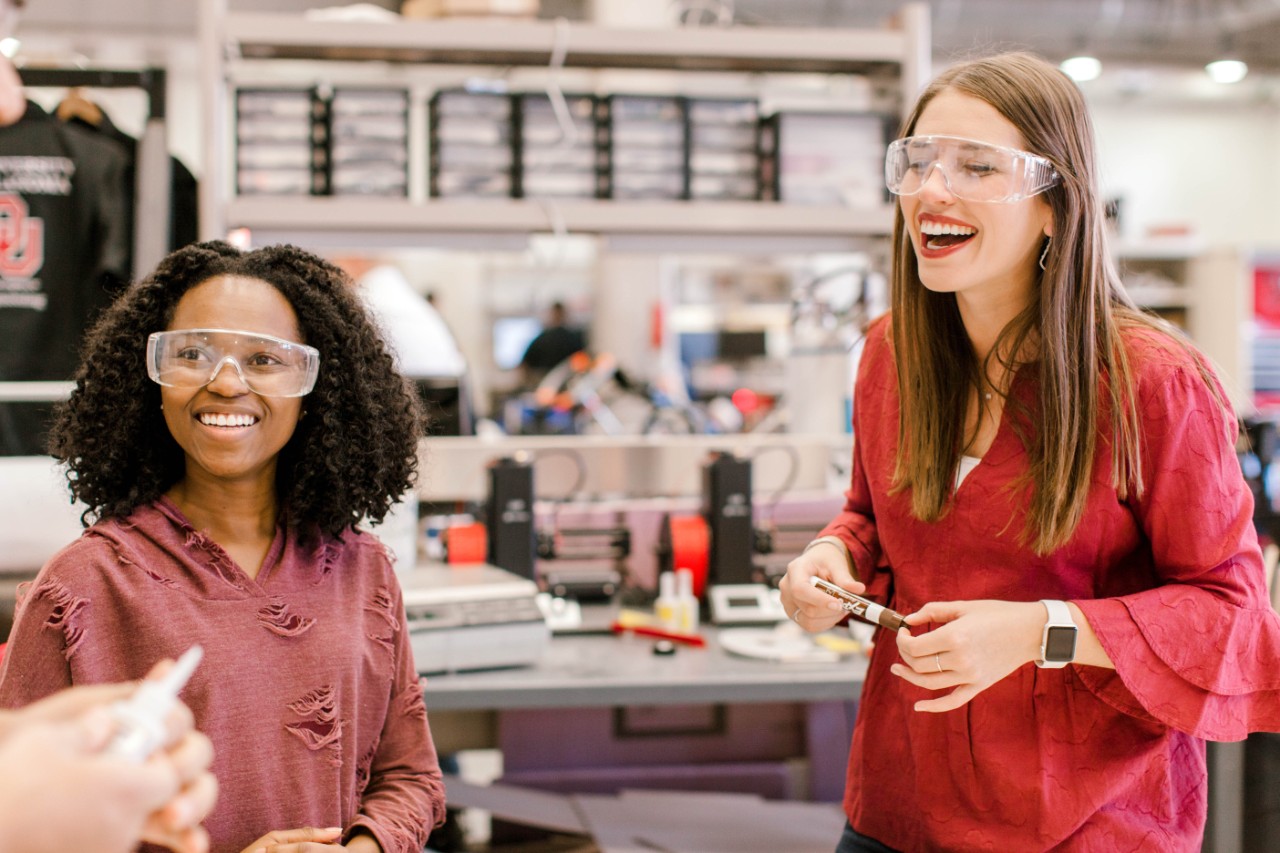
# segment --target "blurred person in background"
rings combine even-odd
[[[570,325],[567,308],[563,302],[557,300],[549,307],[544,327],[529,344],[520,362],[524,385],[529,388],[534,388],[549,371],[576,353],[586,349],[586,339],[581,329]]]

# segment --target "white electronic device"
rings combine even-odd
[[[418,672],[433,673],[526,666],[537,662],[550,639],[551,631],[536,598],[540,590],[533,581],[487,564],[452,565],[422,564],[401,578],[409,634]]]
[[[752,625],[769,624],[787,620],[787,615],[781,601],[780,592],[764,584],[721,584],[709,586],[707,591],[711,621],[718,625]]]
[[[583,627],[583,614],[581,602],[573,599],[554,596],[549,593],[543,592],[538,594],[536,601],[545,618],[550,629],[554,633],[561,633],[577,631]]]

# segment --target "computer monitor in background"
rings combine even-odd
[[[679,336],[680,360],[688,367],[700,362],[714,361],[738,363],[767,355],[766,330],[735,331],[721,330],[709,332],[682,332]]]
[[[542,329],[542,324],[538,317],[531,316],[508,316],[494,319],[492,330],[494,362],[499,369],[510,370],[518,367],[530,343]]]
[[[766,339],[766,331],[761,330],[736,331],[720,330],[717,347],[719,358],[724,361],[737,362],[765,356],[767,352]]]

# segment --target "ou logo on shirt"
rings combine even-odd
[[[7,278],[30,278],[42,267],[44,254],[43,241],[43,220],[38,217],[30,217],[27,203],[22,197],[11,193],[0,193],[0,276]]]

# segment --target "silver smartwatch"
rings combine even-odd
[[[1035,662],[1036,666],[1044,668],[1061,668],[1074,661],[1075,657],[1078,630],[1066,602],[1055,600],[1043,600],[1039,602],[1045,607],[1048,617],[1043,630],[1039,658]]]

